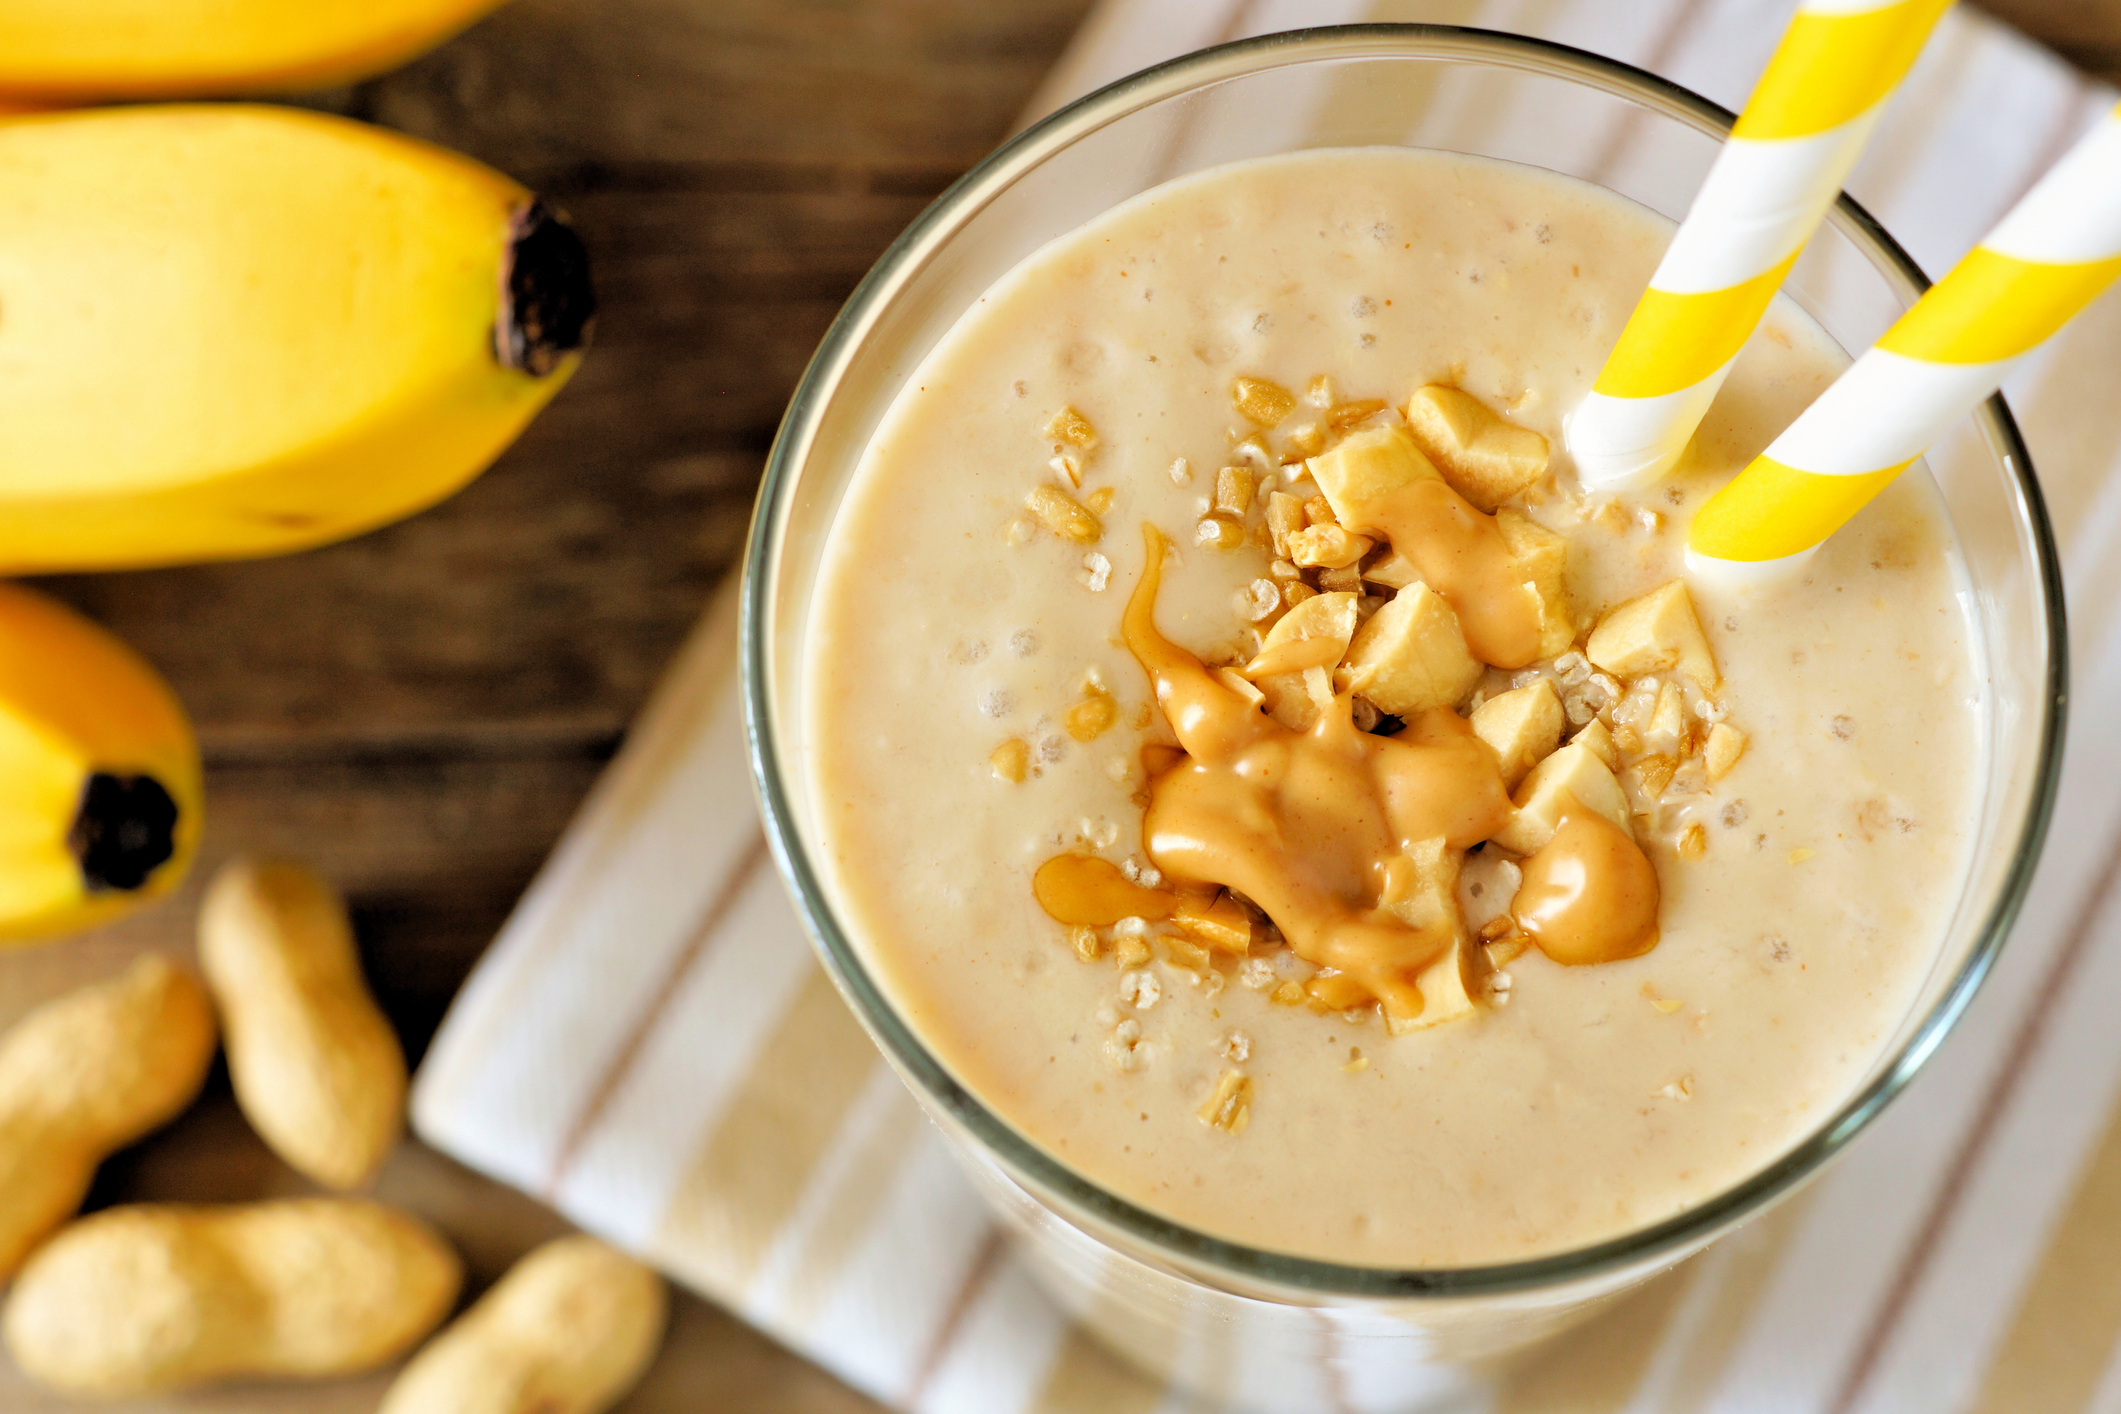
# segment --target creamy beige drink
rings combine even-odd
[[[1903,1016],[1955,902],[1976,794],[1981,704],[1942,515],[1926,481],[1904,477],[1786,585],[1731,594],[1682,582],[1686,518],[1829,382],[1844,360],[1794,309],[1779,307],[1742,357],[1679,475],[1637,496],[1584,496],[1553,448],[1670,236],[1670,226],[1605,191],[1546,173],[1453,155],[1378,149],[1272,158],[1187,178],[1096,219],[1003,278],[927,359],[881,425],[837,519],[809,635],[808,730],[821,856],[843,917],[909,1022],[970,1089],[1031,1139],[1113,1192],[1215,1236],[1325,1259],[1378,1266],[1465,1266],[1564,1250],[1670,1216],[1772,1160],[1842,1098]]]

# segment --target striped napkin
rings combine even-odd
[[[768,857],[751,801],[736,685],[734,594],[725,590],[683,650],[616,761],[456,1003],[418,1078],[414,1119],[424,1139],[650,1259],[879,1399],[911,1411],[1106,1413],[1199,1407],[1133,1375],[1104,1355],[1039,1294],[931,1130],[820,974]],[[1798,1198],[1481,1386],[1462,1407],[1490,1411],[2121,1411],[2121,1036],[2109,1000],[2121,994],[2121,737],[2080,713],[2051,842],[2025,919],[1971,1015],[1916,1085],[1848,1156]],[[1850,184],[1930,271],[1943,271],[2115,97],[1995,24],[1963,11],[1947,18]],[[1139,67],[1215,41],[1309,25],[1371,20],[1445,21],[1534,34],[1627,59],[1737,108],[1786,20],[1790,0],[1105,0],[1038,97],[1033,115]],[[2121,299],[2107,298],[2010,386],[2066,551],[2080,696],[2104,703],[2121,689]],[[1361,1411],[1373,1402],[1323,1375],[1301,1408]],[[1408,137],[1421,140],[1425,115],[1409,104]]]

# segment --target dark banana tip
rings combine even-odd
[[[68,847],[80,865],[86,888],[90,893],[138,890],[174,853],[179,807],[161,783],[152,776],[96,772],[87,781],[80,806],[67,837]]]
[[[567,354],[584,348],[589,340],[597,307],[586,247],[566,219],[534,197],[511,214],[508,245],[504,259],[500,308],[495,329],[495,352],[502,364],[540,378],[552,372]]]

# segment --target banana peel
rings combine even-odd
[[[567,223],[517,183],[467,158],[361,123],[297,110],[253,105],[167,105],[0,117],[0,574],[113,569],[281,554],[341,539],[410,514],[457,491],[501,453],[572,374],[588,338],[595,308],[585,249]]]
[[[0,944],[38,940],[100,923],[170,889],[182,878],[196,850],[202,817],[202,769],[192,729],[171,689],[141,657],[99,626],[34,590],[0,581]]]
[[[292,91],[348,83],[393,69],[497,8],[502,0],[7,0],[0,8],[0,98],[52,102],[220,96]]]

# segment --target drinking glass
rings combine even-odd
[[[1440,148],[1535,165],[1601,184],[1675,219],[1682,214],[1733,122],[1727,110],[1631,66],[1532,39],[1442,26],[1375,25],[1293,32],[1213,48],[1134,74],[1017,135],[945,193],[890,247],[833,324],[796,391],[768,463],[746,554],[742,657],[753,762],[772,847],[828,970],[849,1004],[1014,1231],[1034,1272],[1085,1327],[1151,1374],[1265,1411],[1338,1405],[1377,1411],[1416,1408],[1453,1390],[1472,1366],[1559,1330],[1790,1194],[1854,1138],[1900,1092],[1962,1014],[2016,917],[2039,851],[2057,782],[2066,670],[2060,576],[2049,526],[2023,445],[2000,397],[1960,422],[1916,472],[1935,479],[1957,536],[1982,682],[1983,789],[1969,873],[1920,996],[1860,1083],[1804,1137],[1746,1179],[1667,1219],[1586,1247],[1488,1266],[1399,1269],[1326,1263],[1210,1237],[1133,1204],[1029,1142],[956,1080],[894,1008],[815,867],[809,759],[801,730],[805,629],[831,522],[875,426],[925,355],[992,282],[1049,241],[1153,186],[1224,162],[1307,149],[1379,144]],[[1866,348],[1927,285],[1916,265],[1865,211],[1844,195],[1783,288],[1847,350]]]

